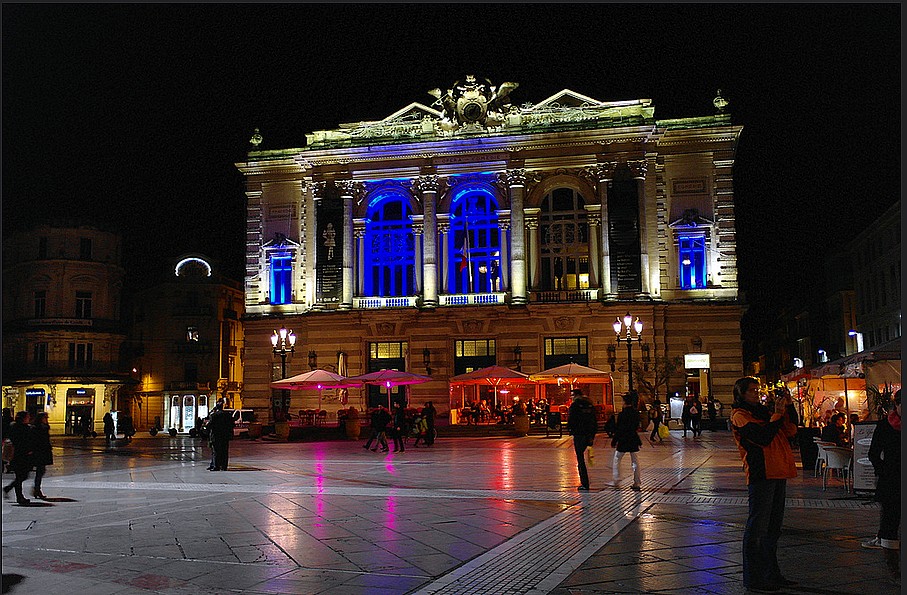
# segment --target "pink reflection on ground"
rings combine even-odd
[[[384,517],[384,533],[386,539],[394,539],[396,532],[397,523],[396,502],[395,496],[389,495],[386,501],[386,513]]]
[[[514,489],[514,485],[513,476],[515,472],[514,463],[514,454],[512,444],[505,441],[497,452],[498,456],[498,473],[494,474],[492,488],[500,490],[507,490]]]
[[[323,516],[324,510],[324,462],[326,455],[323,445],[315,449],[313,453],[315,461],[314,465],[315,477],[315,485],[316,489],[315,496],[315,503],[316,511],[319,516]]]

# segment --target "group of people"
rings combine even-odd
[[[406,411],[401,403],[397,402],[392,403],[392,411],[381,405],[371,410],[370,417],[370,435],[363,447],[367,450],[386,452],[390,451],[387,437],[389,433],[394,445],[394,453],[405,453],[405,441],[408,434],[412,431],[415,435],[414,447],[418,447],[421,441],[426,447],[433,447],[435,435],[435,423],[437,411],[430,400],[414,417],[412,421],[407,420]]]
[[[611,445],[615,449],[612,460],[612,471],[611,486],[617,486],[620,480],[620,464],[626,453],[630,454],[633,477],[632,490],[641,491],[641,480],[638,453],[642,442],[638,434],[640,419],[638,408],[638,394],[632,391],[623,395],[623,407],[616,417],[612,433]],[[590,491],[590,482],[586,461],[586,453],[593,444],[598,428],[598,420],[592,401],[579,390],[574,388],[571,392],[572,402],[568,411],[567,428],[573,439],[580,481],[579,491]]]
[[[34,497],[43,500],[48,500],[40,487],[48,465],[53,465],[53,456],[50,438],[50,429],[47,412],[39,412],[32,423],[31,413],[24,411],[19,411],[11,422],[12,415],[10,409],[3,409],[3,441],[8,440],[12,450],[9,462],[9,469],[14,475],[14,480],[3,488],[4,497],[8,498],[11,491],[15,491],[18,505],[28,505],[31,501],[23,494],[23,484],[28,480],[31,470],[36,470],[32,493]]]

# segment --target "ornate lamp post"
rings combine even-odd
[[[271,338],[272,348],[273,354],[281,357],[281,379],[286,378],[286,364],[288,355],[295,351],[296,336],[292,330],[288,330],[283,326],[278,330],[273,331]],[[286,409],[289,396],[289,390],[285,388],[282,392],[282,401],[281,410]]]
[[[629,392],[633,391],[632,345],[633,340],[638,342],[642,340],[641,336],[643,325],[637,316],[634,323],[632,315],[628,312],[623,318],[623,322],[619,317],[613,324],[613,328],[616,334],[616,339],[618,343],[625,341],[627,345],[628,371],[628,380]],[[625,327],[625,336],[621,337],[621,332]],[[635,330],[636,336],[632,336],[631,330]]]

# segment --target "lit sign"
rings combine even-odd
[[[693,353],[684,355],[684,367],[687,369],[710,369],[710,355],[706,353]]]
[[[45,389],[36,388],[38,389],[32,388],[34,389],[26,389],[25,393],[27,397],[41,397],[45,396]]]

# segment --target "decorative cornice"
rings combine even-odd
[[[627,165],[629,168],[632,176],[636,179],[645,179],[647,173],[648,163],[646,160],[633,160],[627,161]]]
[[[521,168],[517,168],[515,169],[509,169],[503,172],[498,173],[497,177],[500,184],[508,188],[517,187],[525,187],[527,183],[527,173],[525,169]]]

